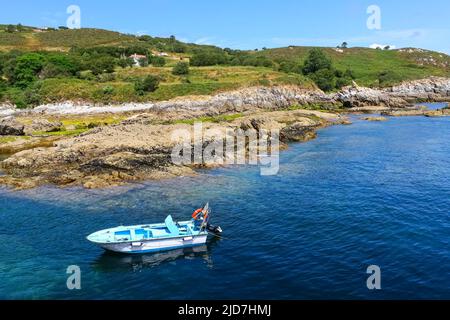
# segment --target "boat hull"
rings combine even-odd
[[[98,243],[96,244],[105,250],[120,253],[132,254],[147,253],[164,251],[183,248],[188,247],[192,247],[205,244],[207,240],[207,234],[203,235],[190,236],[174,238],[164,239],[153,239],[133,242],[113,243]]]

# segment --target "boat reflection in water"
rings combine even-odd
[[[212,239],[208,245],[202,245],[188,248],[184,248],[148,254],[128,255],[106,251],[96,260],[93,263],[93,268],[97,271],[106,272],[129,271],[138,271],[142,269],[156,267],[162,264],[172,262],[181,259],[195,259],[200,258],[204,259],[208,267],[213,268],[213,263],[211,254],[211,250],[219,239]]]

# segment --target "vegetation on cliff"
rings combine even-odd
[[[388,86],[402,81],[422,78],[430,76],[450,76],[450,57],[444,54],[419,49],[379,50],[360,48],[318,48],[296,47],[247,51],[179,42],[175,37],[164,38],[128,35],[105,30],[91,29],[70,30],[66,28],[54,29],[40,29],[19,25],[0,26],[0,103],[10,102],[22,108],[45,103],[73,100],[107,103],[158,101],[186,95],[207,95],[248,86],[269,86],[283,84],[291,84],[306,88],[317,86],[325,91],[337,90],[355,81],[361,85],[376,87]]]

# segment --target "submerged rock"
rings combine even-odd
[[[385,117],[381,117],[381,116],[379,117],[367,117],[363,118],[363,120],[375,122],[381,122],[389,120]]]

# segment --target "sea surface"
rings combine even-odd
[[[440,299],[450,299],[450,117],[437,118],[409,117],[389,118],[388,122],[366,122],[353,115],[353,125],[331,127],[320,130],[317,139],[306,143],[291,144],[280,156],[280,173],[275,176],[260,176],[260,168],[253,166],[229,167],[205,171],[195,178],[180,178],[159,182],[149,182],[105,190],[63,189],[47,187],[18,192],[0,188],[0,298],[5,299]],[[205,247],[134,256],[107,254],[84,238],[94,231],[123,224],[127,225],[160,222],[169,214],[180,220],[188,218],[193,211],[208,200],[213,209],[213,221],[224,229],[223,239],[213,240]],[[366,283],[369,265],[378,265],[381,271],[381,290],[368,290]],[[81,273],[81,290],[69,290],[66,285],[69,265],[79,266]]]

